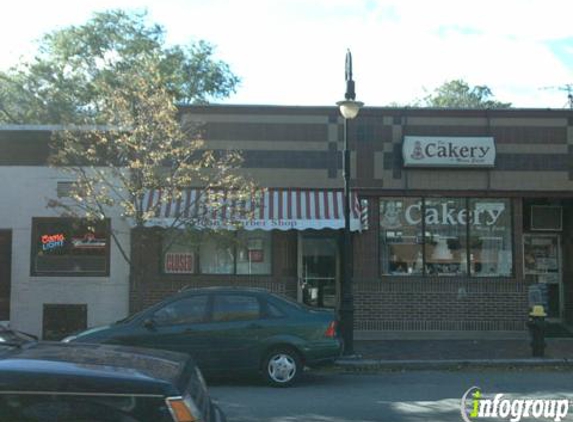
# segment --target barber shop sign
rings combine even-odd
[[[496,151],[493,137],[436,137],[414,136],[405,136],[402,151],[405,168],[406,167],[494,167]]]

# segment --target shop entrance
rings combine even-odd
[[[9,321],[10,317],[10,306],[11,284],[11,269],[12,247],[12,234],[11,230],[0,230],[0,321]]]
[[[299,278],[298,289],[298,300],[310,306],[332,308],[336,308],[337,298],[338,262],[338,244],[335,235],[329,236],[315,234],[311,235],[299,232],[298,245],[298,274]]]
[[[560,319],[563,311],[562,260],[560,236],[553,234],[524,234],[524,272],[526,280],[532,287],[530,289],[530,302],[540,302],[544,307],[549,318]]]

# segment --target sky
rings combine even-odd
[[[4,69],[14,64],[23,56],[33,54],[41,35],[56,29],[86,22],[94,12],[114,8],[148,12],[148,21],[165,26],[168,44],[185,44],[203,39],[216,46],[216,58],[227,62],[241,81],[236,93],[222,102],[233,104],[306,105],[332,105],[343,98],[345,89],[344,70],[346,50],[351,49],[357,98],[368,106],[406,105],[424,97],[444,82],[454,79],[463,79],[471,85],[488,85],[497,100],[512,103],[514,107],[562,108],[567,106],[567,85],[573,87],[573,1],[569,0],[296,0],[73,0],[20,0],[3,3],[0,30],[0,68]]]

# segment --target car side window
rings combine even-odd
[[[204,322],[205,321],[208,299],[208,295],[200,295],[198,296],[191,296],[177,300],[168,304],[154,313],[153,318],[157,325],[167,325],[188,324]]]
[[[222,294],[214,296],[212,320],[215,322],[238,321],[251,320],[260,318],[260,305],[258,300],[255,296],[247,295],[226,295]]]

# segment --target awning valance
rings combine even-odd
[[[189,221],[199,228],[232,228],[239,224],[243,229],[250,230],[260,229],[267,230],[339,229],[344,228],[344,194],[342,190],[282,189],[269,189],[248,200],[226,200],[224,192],[218,192],[221,199],[218,206],[208,207],[203,199],[207,194],[203,189],[187,189],[178,199],[168,200],[162,199],[165,195],[159,190],[150,190],[144,200],[145,211],[154,213],[147,225],[167,227],[172,226],[176,220]],[[351,197],[350,230],[356,231],[363,230],[366,210],[360,202],[356,193],[352,191]]]

